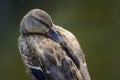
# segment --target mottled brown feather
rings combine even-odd
[[[36,80],[34,76],[34,72],[32,75],[32,72],[30,68],[32,67],[36,68],[36,67],[43,72],[47,80],[90,80],[90,77],[88,72],[84,54],[83,53],[79,44],[77,40],[74,35],[70,32],[66,30],[59,26],[53,24],[51,17],[44,11],[39,9],[34,9],[30,11],[23,17],[23,18],[20,24],[20,32],[21,34],[18,40],[18,45],[20,53],[22,57],[24,63],[29,74],[32,76],[33,80]],[[54,40],[56,39],[50,36],[56,35],[58,40],[59,41]],[[51,30],[54,30],[54,33],[50,33]]]
[[[61,75],[61,79],[64,80],[90,80],[89,73],[88,75],[87,67],[84,55],[77,40],[74,36],[73,34],[66,30],[58,26],[54,25],[54,27],[57,33],[59,34],[70,51],[73,57],[73,58],[77,58],[79,61],[80,66],[79,70],[70,57],[68,56],[67,56],[65,52],[58,43],[52,40],[46,36],[41,34],[32,34],[22,35],[20,36],[18,41],[19,45],[19,49],[24,63],[27,64],[34,66],[39,66],[45,73],[50,72],[54,68],[59,70],[61,72],[56,72],[56,74]],[[49,74],[48,77],[50,78]]]

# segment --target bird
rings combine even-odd
[[[20,35],[18,39],[18,46],[22,60],[25,66],[26,70],[27,73],[31,76],[32,80],[91,80],[87,66],[86,60],[85,56],[77,39],[71,32],[67,30],[60,26],[54,24],[49,14],[43,10],[41,9],[32,9],[23,17],[20,23]]]

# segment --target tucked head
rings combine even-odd
[[[40,9],[34,9],[30,11],[23,17],[23,18],[20,24],[20,33],[22,34],[37,33],[45,34],[46,35],[52,39],[57,42],[60,42],[61,40],[59,36],[56,32],[52,27],[53,27],[53,23],[51,17],[44,11]]]
[[[51,17],[44,11],[39,9],[34,9],[30,11],[23,17],[23,18],[20,24],[20,30],[21,34],[32,33],[44,33],[49,31],[49,30],[53,25]]]

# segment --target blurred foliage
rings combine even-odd
[[[0,36],[1,34],[0,41],[0,80],[30,80],[29,76],[26,74],[25,69],[20,56],[17,46],[17,39],[19,36],[19,24],[23,16],[30,10],[36,8],[40,8],[46,11],[50,14],[52,18],[54,23],[63,27],[75,34],[79,41],[83,50],[86,55],[89,70],[92,80],[119,80],[120,78],[120,61],[119,63],[120,57],[120,50],[119,52],[120,44],[120,1],[118,0],[0,0]]]

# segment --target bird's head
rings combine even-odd
[[[51,17],[44,11],[40,9],[34,9],[30,11],[23,17],[23,18],[20,24],[20,33],[22,34],[37,33],[44,34],[48,36],[54,40],[55,41],[60,42],[60,37],[53,28],[53,23]]]
[[[31,33],[44,33],[48,32],[53,25],[51,17],[44,11],[39,9],[34,9],[30,11],[23,17],[23,18],[20,24],[20,31],[22,34]]]

